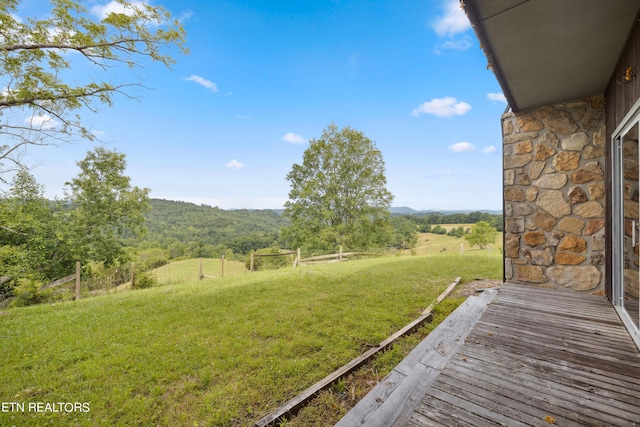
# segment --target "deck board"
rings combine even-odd
[[[421,391],[422,397],[412,408],[408,418],[404,415],[393,422],[385,418],[387,425],[416,427],[435,426],[490,426],[497,425],[520,426],[549,426],[551,421],[560,426],[640,426],[640,353],[612,307],[605,298],[517,285],[503,285],[457,350],[429,383],[429,387]],[[425,374],[421,369],[404,369],[402,382]],[[370,426],[381,425],[376,412],[369,414],[369,422],[356,424]],[[398,402],[402,401],[402,387],[398,387],[392,400]],[[415,391],[410,400],[416,400]]]
[[[585,296],[513,285],[505,285],[469,335],[467,340],[428,390],[407,426],[433,426],[442,424],[438,417],[449,415],[468,423],[458,412],[472,412],[490,424],[516,425],[509,418],[528,425],[548,425],[545,416],[560,425],[617,426],[631,426],[640,424],[640,354],[610,304],[603,297]],[[446,409],[446,413],[433,414]]]

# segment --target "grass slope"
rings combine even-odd
[[[458,275],[470,280],[476,277],[499,278],[500,258],[480,256],[451,257],[395,257],[248,274],[116,294],[73,302],[14,309],[0,314],[0,340],[3,350],[0,354],[0,402],[88,402],[90,412],[54,413],[0,413],[0,425],[199,425],[232,426],[249,425],[295,395],[411,321]]]

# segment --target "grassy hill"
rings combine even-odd
[[[240,275],[164,286],[133,292],[120,293],[73,302],[13,309],[0,313],[0,338],[3,350],[0,354],[0,401],[27,404],[37,402],[81,402],[90,406],[89,412],[28,412],[0,413],[0,425],[200,425],[233,426],[248,425],[367,349],[369,344],[379,342],[418,316],[457,275],[469,280],[477,277],[498,278],[501,273],[499,257],[465,256],[462,263],[459,256],[419,257],[390,257]]]
[[[172,241],[188,244],[194,242],[215,246],[223,245],[237,253],[246,253],[251,249],[269,246],[276,238],[282,223],[282,217],[271,210],[224,210],[214,207],[184,202],[155,199],[150,200],[151,209],[146,215],[146,223],[148,230],[147,240],[152,241],[162,242],[166,245]]]

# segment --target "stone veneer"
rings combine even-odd
[[[504,157],[505,277],[508,282],[592,292],[604,289],[605,239],[605,105],[603,96],[594,96],[585,99],[513,113],[505,113],[502,118]]]

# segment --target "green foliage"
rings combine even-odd
[[[456,228],[452,228],[447,234],[447,235],[460,238],[461,237],[463,237],[466,233],[464,227],[460,226]]]
[[[153,248],[142,249],[138,251],[138,255],[136,264],[140,269],[144,271],[154,269],[166,264],[169,262],[169,258],[168,251],[164,249],[155,247]]]
[[[125,155],[116,151],[110,151],[100,146],[87,153],[86,158],[77,163],[81,170],[76,178],[66,184],[71,191],[70,200],[73,209],[70,213],[73,236],[73,244],[75,259],[84,262],[89,260],[104,261],[107,266],[115,265],[120,261],[129,260],[122,240],[128,237],[144,235],[146,231],[144,224],[145,220],[144,213],[149,209],[148,200],[149,190],[131,186],[129,177],[124,174],[126,167]]]
[[[45,18],[18,18],[20,0],[0,1],[0,25],[3,34],[0,44],[0,73],[3,77],[3,87],[0,96],[0,113],[5,121],[0,129],[3,141],[0,145],[0,181],[3,174],[22,164],[21,154],[28,145],[61,144],[76,135],[92,140],[96,137],[83,125],[76,111],[96,111],[99,104],[111,106],[114,93],[125,93],[128,87],[142,85],[118,82],[111,70],[120,66],[132,68],[144,67],[149,62],[158,62],[168,66],[175,62],[164,50],[175,45],[184,53],[185,34],[179,22],[171,20],[170,14],[161,8],[140,2],[117,1],[122,12],[107,15],[98,20],[93,18],[86,7],[80,1],[66,0],[50,0],[51,9]],[[90,73],[67,72],[83,66],[92,66]],[[23,121],[24,116],[32,116],[28,124]],[[61,78],[66,75],[74,77],[66,81]],[[11,110],[21,114],[8,114]],[[79,53],[72,56],[69,52]]]
[[[447,234],[447,232],[445,228],[439,225],[437,225],[431,228],[431,233],[436,234]]]
[[[394,217],[390,219],[394,232],[394,244],[402,249],[408,249],[414,247],[418,240],[418,233],[416,224],[405,217]]]
[[[144,289],[152,287],[157,286],[158,282],[155,277],[146,273],[142,272],[136,274],[134,283],[132,287],[135,289]]]
[[[254,271],[272,270],[292,266],[296,255],[283,255],[281,256],[258,257],[254,256]],[[272,247],[261,249],[251,253],[260,255],[276,255],[285,252],[292,252],[290,251],[283,251],[278,247]],[[250,264],[251,254],[246,256],[246,265],[247,269],[250,269]]]
[[[40,289],[40,284],[32,278],[27,277],[23,277],[17,280],[18,283],[14,290],[15,299],[13,300],[11,304],[16,307],[20,307],[34,305],[53,301],[55,298],[53,290],[49,289],[42,291]]]
[[[2,269],[0,275],[11,277],[15,279],[22,278],[47,282],[70,274],[73,269],[74,262],[69,255],[68,237],[68,229],[65,218],[58,202],[52,202],[44,198],[43,189],[27,171],[19,170],[14,176],[11,189],[4,197],[0,198],[0,265]],[[5,296],[11,292],[11,286],[5,286],[2,291]]]
[[[284,227],[282,235],[288,247],[299,247],[323,249],[335,249],[342,245],[346,249],[361,249],[384,246],[392,240],[392,231],[389,225],[389,209],[393,196],[386,188],[385,170],[382,155],[373,142],[360,131],[347,127],[340,130],[332,122],[319,139],[310,141],[309,147],[304,151],[302,164],[294,164],[287,176],[291,188],[283,215],[290,223]]]
[[[183,202],[154,199],[150,199],[151,209],[145,214],[148,231],[146,238],[147,245],[165,248],[169,253],[169,259],[208,257],[219,257],[229,249],[236,254],[246,255],[252,250],[256,250],[272,246],[282,224],[282,217],[271,210],[224,210],[214,207]]]
[[[500,214],[493,214],[486,212],[474,211],[476,212],[447,214],[437,213],[419,213],[401,216],[406,218],[417,224],[420,232],[431,232],[431,226],[437,224],[443,225],[446,224],[474,224],[480,221],[484,221],[488,223],[499,231],[503,231],[503,216]],[[395,218],[400,215],[394,215]]]
[[[480,221],[471,228],[471,232],[463,237],[473,246],[477,245],[482,249],[486,247],[488,244],[495,243],[496,233],[496,229],[486,222]]]

